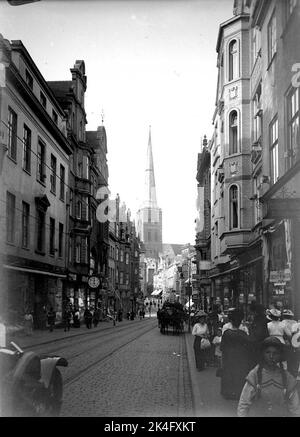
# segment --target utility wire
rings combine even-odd
[[[64,181],[63,181],[61,177],[55,172],[55,177],[57,177],[60,181],[61,184],[62,182],[65,186],[71,190],[72,190],[75,188],[70,186]],[[33,151],[34,150],[30,147],[29,149],[32,154],[38,159],[39,159],[39,157],[37,153]],[[22,146],[24,145],[24,140],[17,135],[14,136],[20,141]],[[50,170],[52,172],[53,172],[53,168],[50,166],[45,162],[44,161],[44,166]],[[9,130],[9,126],[2,120],[1,121],[8,130]]]

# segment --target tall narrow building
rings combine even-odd
[[[151,125],[149,128],[149,136],[147,152],[147,158],[145,174],[145,184],[144,201],[142,206],[137,213],[137,230],[140,240],[144,243],[145,251],[145,257],[157,260],[162,250],[162,211],[157,204],[155,177],[154,170],[151,134]]]

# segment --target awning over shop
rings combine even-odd
[[[36,274],[49,276],[54,277],[63,278],[67,278],[67,276],[66,274],[62,274],[50,273],[52,272],[38,270],[25,268],[24,267],[20,267],[7,265],[3,265],[4,268],[11,270],[20,271],[26,273],[32,273]]]
[[[151,296],[159,296],[162,292],[162,290],[154,290],[151,294]]]

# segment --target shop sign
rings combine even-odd
[[[74,281],[78,280],[77,279],[77,275],[73,273],[69,273],[68,275],[68,279]]]
[[[253,293],[249,293],[248,296],[248,303],[253,302],[251,301],[255,300],[255,295]]]
[[[212,264],[211,261],[209,261],[203,260],[199,262],[199,266],[200,270],[210,270],[212,268]]]
[[[271,283],[286,282],[291,280],[291,270],[289,269],[285,269],[283,270],[271,271],[270,274],[270,278],[269,280]]]
[[[286,284],[285,282],[282,282],[278,283],[274,283],[274,294],[277,295],[282,295],[286,294],[284,292],[284,287]]]

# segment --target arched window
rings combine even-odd
[[[237,111],[232,111],[229,116],[229,154],[233,154],[238,152],[238,116]]]
[[[238,44],[237,40],[232,40],[229,45],[229,81],[231,81],[237,78],[239,74],[239,61]]]
[[[230,229],[238,228],[239,225],[238,220],[238,189],[236,185],[234,185],[230,187],[229,194],[229,217],[230,221],[229,226]]]

